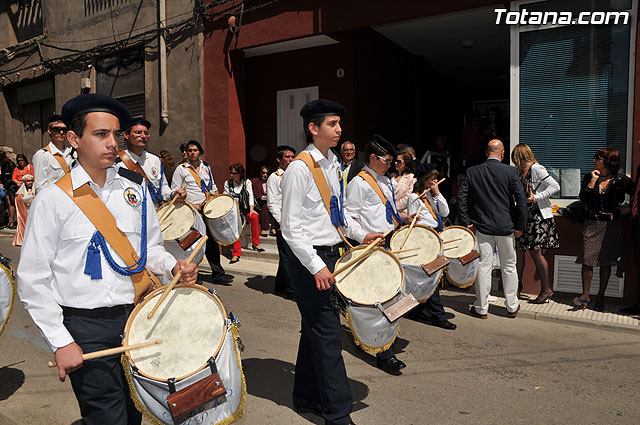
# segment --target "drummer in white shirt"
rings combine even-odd
[[[397,153],[393,145],[381,136],[373,135],[372,139],[365,148],[366,163],[361,172],[350,181],[347,187],[347,196],[345,214],[348,226],[344,229],[346,236],[362,244],[369,244],[385,232],[404,222],[410,222],[411,218],[407,214],[399,213],[395,203],[394,188],[391,180],[386,174]],[[407,366],[395,356],[392,346],[390,348],[376,354],[376,363],[378,367],[388,373],[399,374],[401,369]],[[387,205],[383,204],[380,198],[372,186],[361,176],[365,173],[370,174],[375,180],[387,200]],[[384,239],[381,244],[385,244]]]
[[[278,164],[278,170],[270,175],[267,181],[267,206],[277,223],[276,238],[279,256],[278,268],[275,280],[275,293],[289,299],[295,299],[294,293],[289,272],[289,258],[292,254],[290,249],[285,240],[283,239],[280,226],[281,221],[282,199],[282,193],[281,184],[283,176],[288,166],[293,159],[296,153],[295,149],[287,145],[281,145],[277,147],[276,160]]]
[[[34,190],[36,194],[44,187],[56,181],[66,173],[68,172],[74,159],[72,148],[66,144],[66,137],[67,127],[63,121],[61,115],[54,114],[49,117],[47,131],[51,141],[46,147],[37,151],[32,158],[32,162],[34,169]]]
[[[182,272],[181,284],[194,285],[197,274],[197,266],[175,258],[165,251],[158,221],[141,176],[126,169],[115,170],[113,165],[118,145],[117,135],[121,123],[126,126],[130,115],[120,102],[107,96],[94,94],[76,96],[62,107],[62,116],[69,129],[68,140],[78,153],[78,161],[70,173],[68,181],[47,186],[34,198],[27,222],[21,256],[17,271],[17,285],[20,298],[55,356],[60,381],[69,375],[85,425],[109,424],[122,425],[141,424],[141,416],[132,402],[119,355],[104,357],[83,362],[82,354],[120,346],[126,321],[133,308],[135,292],[130,271],[108,242],[111,235],[98,232],[89,217],[66,192],[86,191],[95,196],[89,203],[96,212],[106,208],[118,226],[105,226],[106,231],[122,231],[150,271],[170,279],[178,270]],[[91,219],[99,221],[97,212]],[[106,260],[109,254],[113,261]]]
[[[443,229],[443,219],[449,215],[449,208],[446,200],[439,190],[438,185],[438,165],[431,163],[418,165],[415,174],[417,180],[413,193],[409,195],[407,206],[407,213],[414,215],[420,210],[419,217],[416,223],[428,226],[440,233]],[[458,327],[447,319],[440,297],[439,286],[423,306],[416,308],[409,313],[409,317],[424,321],[438,327],[448,330],[454,330]],[[423,198],[419,197],[426,189],[430,189]]]
[[[167,181],[162,163],[159,157],[151,153],[146,151],[150,133],[151,123],[142,117],[136,117],[131,120],[129,127],[123,134],[127,147],[126,149],[119,152],[115,162],[117,168],[124,166],[129,169],[142,175],[146,180],[148,189],[153,201],[157,205],[163,201],[167,201],[177,193],[178,199],[184,201],[186,198],[186,193],[183,189],[172,192]]]
[[[199,158],[205,152],[199,142],[195,140],[191,140],[186,144],[187,156],[187,161],[179,165],[176,169],[173,176],[171,185],[173,192],[178,191],[186,182],[186,201],[190,203],[202,214],[202,204],[206,201],[208,197],[218,195],[218,189],[214,181],[211,169],[208,163]],[[205,226],[210,241],[206,244],[205,255],[212,271],[212,283],[230,285],[233,279],[233,276],[226,274],[220,262],[220,252],[218,244],[210,233],[209,226]],[[203,217],[205,224],[207,219]]]

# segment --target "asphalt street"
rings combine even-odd
[[[395,348],[399,358],[408,365],[401,376],[391,376],[376,368],[374,358],[356,350],[346,325],[343,334],[344,358],[354,399],[352,419],[358,424],[640,424],[639,384],[640,378],[640,332],[620,332],[521,318],[512,319],[493,314],[485,321],[470,317],[463,306],[446,307],[450,319],[459,326],[456,331],[447,331],[416,321],[401,319],[399,336]],[[249,425],[323,423],[322,419],[311,414],[300,415],[293,410],[291,400],[294,367],[299,337],[299,314],[295,303],[273,295],[273,279],[257,267],[253,276],[237,275],[231,287],[213,286],[227,308],[241,319],[240,335],[245,346],[243,364],[248,390],[245,415],[239,423]],[[79,411],[69,383],[58,382],[56,369],[48,369],[46,362],[53,358],[21,304],[17,302],[6,331],[0,338],[0,424],[81,424]],[[0,238],[0,252],[18,262],[19,250],[10,246],[10,238]]]

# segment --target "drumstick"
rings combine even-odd
[[[413,251],[418,250],[421,248],[419,247],[415,247],[417,248],[404,249],[393,251],[389,251],[395,255],[396,254]]]
[[[443,242],[443,244],[445,244],[453,242],[462,240],[462,238],[458,238],[456,239],[448,240]]]
[[[170,202],[167,206],[163,211],[160,217],[158,217],[158,221],[160,222],[164,219],[168,212],[170,208],[176,201],[178,197],[178,193],[176,193]],[[180,190],[184,190],[186,187],[187,183],[185,183],[181,188]]]
[[[348,262],[336,270],[332,274],[332,278],[344,271],[352,265],[358,262],[366,257],[373,248],[378,245],[378,243],[386,237],[392,230],[388,230],[388,231],[384,233],[382,237],[379,237],[369,244],[362,252],[358,257]]]
[[[418,196],[421,198],[423,198],[431,189],[432,188],[427,188]],[[438,181],[437,185],[441,184],[447,178],[444,178],[439,181]]]
[[[181,271],[178,271],[173,278],[169,285],[166,286],[163,292],[158,301],[149,314],[148,313],[147,319],[151,319],[164,300],[166,299],[169,293],[175,286],[180,279],[181,275]],[[187,264],[191,263],[204,244],[208,238],[205,234],[200,240],[196,246],[190,254],[186,260]]]
[[[449,247],[445,247],[444,250],[453,249],[458,248],[458,246],[453,246]]]
[[[405,237],[402,243],[399,248],[402,249],[404,246],[416,222],[423,207],[423,205],[421,205],[415,215],[412,221]]]
[[[82,355],[83,360],[89,360],[108,356],[110,355],[122,353],[126,351],[137,349],[153,345],[160,344],[163,342],[162,339],[156,339],[158,340],[131,345],[112,348],[89,353]],[[53,367],[57,366],[56,361],[48,361],[48,367]]]

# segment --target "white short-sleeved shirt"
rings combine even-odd
[[[186,183],[187,185],[185,189],[187,194],[187,201],[196,205],[202,204],[206,199],[206,195],[202,192],[201,188],[196,181],[194,177],[189,170],[192,166],[187,162],[179,165],[174,172],[171,185],[171,190],[176,191],[180,189]],[[201,159],[197,172],[197,173],[207,187],[211,184],[211,194],[218,191],[217,187],[212,179],[212,174],[209,165]]]
[[[140,156],[139,156],[125,149],[124,151],[131,159],[135,163],[139,164],[145,173],[150,182],[156,189],[161,187],[161,194],[162,200],[169,200],[172,192],[167,181],[166,177],[162,171],[162,164],[159,157],[144,150]],[[117,162],[115,165],[116,169],[122,167],[127,168],[123,162]]]
[[[54,158],[53,154],[60,153],[70,169],[74,160],[71,147],[67,147],[61,152],[52,141],[47,145],[51,151],[51,154],[45,149],[39,149],[33,156],[32,161],[34,172],[34,190],[36,194],[42,189],[48,185],[55,182],[65,174],[59,162]]]

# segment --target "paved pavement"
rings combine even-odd
[[[442,292],[447,315],[459,328],[455,331],[446,331],[418,321],[401,319],[399,336],[395,345],[397,356],[409,365],[401,376],[391,376],[375,368],[373,358],[357,350],[345,325],[343,335],[343,354],[354,399],[352,419],[359,424],[564,424],[568,423],[625,424],[640,423],[639,387],[640,375],[640,335],[633,324],[614,323],[594,329],[592,323],[610,323],[577,317],[566,301],[557,300],[558,307],[547,306],[550,311],[532,311],[525,302],[517,319],[506,318],[499,299],[487,320],[474,319],[465,312],[473,292],[448,289]],[[235,265],[222,264],[235,277],[232,287],[206,284],[206,264],[204,268],[205,285],[215,288],[226,308],[241,318],[240,335],[247,349],[242,353],[248,391],[246,412],[240,423],[246,425],[323,423],[321,419],[311,414],[298,415],[291,407],[293,375],[299,335],[299,315],[295,303],[273,295],[275,264],[256,261],[246,255]],[[19,424],[80,424],[79,413],[69,382],[59,383],[55,370],[47,368],[46,361],[52,357],[21,304],[17,304],[6,331],[0,340],[0,425]],[[0,251],[17,262],[19,251],[9,246],[10,239],[0,238]]]

